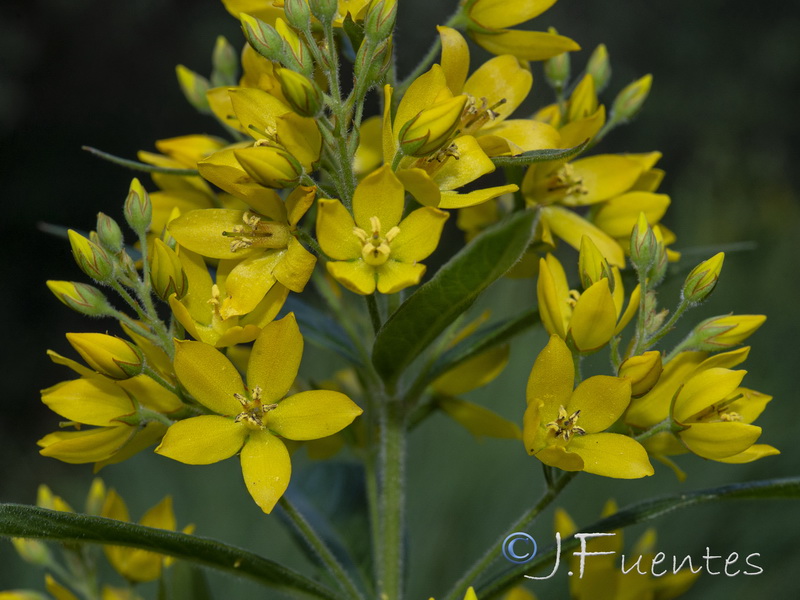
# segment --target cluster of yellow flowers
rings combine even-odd
[[[608,54],[602,44],[592,54],[581,77],[571,82],[569,53],[581,48],[558,33],[509,29],[544,13],[556,0],[464,0],[446,26],[438,27],[437,51],[404,81],[397,78],[392,57],[397,0],[223,0],[227,10],[240,20],[247,40],[240,62],[228,41],[218,40],[211,80],[179,66],[179,83],[195,108],[215,118],[229,136],[189,135],[155,142],[158,153],[139,152],[140,167],[151,172],[157,190],[149,192],[134,178],[123,211],[137,243],[128,245],[117,222],[101,213],[90,236],[68,232],[76,263],[93,281],[114,290],[130,310],[116,310],[100,289],[83,283],[50,280],[49,287],[64,304],[84,314],[118,319],[126,338],[100,333],[69,333],[67,339],[86,364],[50,352],[51,359],[78,375],[41,392],[44,403],[67,422],[39,441],[42,455],[103,468],[156,444],[157,454],[188,464],[210,464],[239,454],[246,489],[265,513],[273,511],[289,485],[294,442],[347,439],[356,454],[394,473],[391,419],[398,414],[401,431],[439,409],[475,434],[517,439],[543,464],[551,485],[558,469],[628,479],[653,475],[652,457],[681,472],[668,457],[687,452],[725,463],[749,462],[779,451],[757,441],[762,430],[753,424],[771,397],[741,386],[748,348],[737,348],[765,319],[755,315],[731,315],[705,320],[669,355],[655,348],[685,311],[708,298],[722,270],[722,254],[697,265],[686,278],[677,309],[659,309],[655,290],[679,255],[668,247],[676,238],[661,222],[671,198],[657,191],[665,173],[656,167],[660,152],[585,155],[615,127],[635,117],[647,97],[652,79],[648,75],[621,89],[607,112],[599,97],[611,77]],[[481,326],[488,314],[464,327],[457,319],[491,281],[443,279],[463,264],[463,271],[535,278],[539,320],[551,338],[532,363],[521,427],[459,396],[494,379],[509,361],[508,339],[536,320],[530,314],[508,324]],[[421,366],[387,378],[375,358],[382,333],[403,318],[424,322],[422,339],[388,341],[417,351],[396,360],[405,366],[424,354]],[[335,382],[315,386],[298,379],[305,338],[342,353],[354,365]],[[423,288],[441,307],[427,310],[412,289],[427,274],[424,262],[437,250],[452,210],[466,239],[461,250]],[[132,550],[107,549],[114,568],[130,580],[156,579],[162,563]],[[541,61],[556,100],[530,115],[515,115],[534,87],[530,61]],[[502,246],[507,226],[520,214],[534,215],[515,256]],[[582,379],[582,358],[607,348],[615,371]],[[400,585],[386,568],[393,551],[382,551],[381,597],[398,599]],[[557,252],[560,241],[580,252],[575,288]],[[353,50],[353,87],[346,91],[340,82],[340,46]],[[171,508],[166,503],[150,512],[141,523],[174,530]],[[335,326],[334,338],[321,336],[308,314],[323,300],[328,306],[322,317]],[[128,520],[119,497],[94,491],[105,498],[101,515]],[[472,69],[467,37],[495,56]],[[383,113],[364,119],[364,100],[371,90],[377,90]],[[503,166],[509,182],[488,187],[481,177]],[[385,473],[375,492],[393,501],[395,480]],[[390,503],[378,513],[386,532],[395,518]],[[499,248],[495,259],[473,250],[481,244]],[[388,533],[382,544],[402,546],[402,536]],[[364,413],[351,435],[334,438]],[[530,598],[530,593],[517,589],[508,598]]]

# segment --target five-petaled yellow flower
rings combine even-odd
[[[426,268],[418,262],[429,256],[437,247],[448,213],[432,207],[423,207],[414,211],[401,221],[404,205],[404,187],[386,164],[364,179],[356,188],[353,199],[353,217],[338,200],[319,200],[317,223],[317,238],[322,249],[332,260],[327,263],[328,272],[340,283],[355,293],[366,295],[377,291],[389,295],[419,282]]]
[[[563,339],[553,334],[548,344],[538,357],[531,372],[527,387],[527,407],[523,420],[523,441],[528,452],[546,464],[568,471],[584,471],[608,477],[631,479],[654,474],[644,448],[635,440],[625,435],[603,432],[617,421],[630,403],[631,387],[629,380],[611,376],[596,376],[586,379],[573,390],[574,366],[572,355]]]
[[[210,464],[228,458],[240,451],[242,471],[248,491],[263,511],[269,513],[287,488],[291,472],[289,453],[281,437],[294,440],[312,440],[329,436],[343,429],[362,413],[361,409],[342,393],[324,390],[307,391],[285,397],[293,384],[300,364],[303,348],[303,340],[294,316],[291,312],[284,318],[266,325],[254,343],[248,365],[245,385],[233,364],[221,353],[210,345],[192,341],[176,341],[175,371],[181,383],[196,400],[215,414],[203,415],[176,422],[169,428],[156,452],[187,464]]]

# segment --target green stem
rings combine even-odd
[[[674,326],[679,319],[692,305],[684,299],[678,306],[668,321],[652,336],[646,340],[646,346],[649,347],[655,344],[668,334],[674,327]]]
[[[188,169],[161,167],[119,157],[88,146],[82,146],[82,149],[100,158],[112,163],[134,170],[151,173],[159,173],[182,176],[199,176],[198,169]]]
[[[657,434],[664,432],[672,432],[675,430],[675,426],[671,418],[667,417],[666,419],[640,434],[634,437],[637,442],[641,442]]]
[[[279,503],[291,521],[296,530],[313,550],[321,560],[342,591],[346,593],[348,598],[355,600],[364,599],[363,595],[357,587],[328,547],[304,517],[284,495],[280,498]]]
[[[364,297],[367,304],[374,332],[376,336],[382,325],[381,318],[375,295],[374,293]]]
[[[381,477],[380,515],[381,521],[380,534],[380,546],[377,550],[378,587],[381,600],[401,600],[403,591],[404,554],[403,549],[403,534],[405,522],[404,504],[405,422],[405,415],[401,404],[395,400],[382,403],[380,471]]]
[[[313,253],[322,258],[329,259],[325,253],[321,248],[316,240],[307,232],[301,229],[297,229],[294,233],[296,237],[310,248]]]
[[[452,591],[447,595],[446,600],[462,600],[467,589],[471,585],[481,577],[491,564],[501,554],[504,540],[512,533],[527,529],[537,516],[549,506],[572,479],[576,476],[578,472],[566,472],[551,485],[536,504],[532,508],[521,515],[466,573],[456,584]]]
[[[180,397],[180,392],[178,388],[167,381],[153,369],[150,366],[146,365],[144,367],[144,373],[163,387],[175,395]]]

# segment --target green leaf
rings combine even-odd
[[[387,383],[393,384],[403,371],[455,318],[466,310],[488,286],[504,274],[517,262],[528,246],[533,235],[538,212],[524,211],[513,214],[477,236],[402,304],[383,325],[376,337],[372,358],[376,370]]]
[[[349,11],[343,20],[342,27],[351,45],[349,54],[353,57],[348,56],[351,62],[355,62],[355,54],[353,50],[360,48],[365,36],[363,25],[356,24]]]
[[[800,477],[785,478],[733,484],[716,488],[672,495],[644,501],[625,508],[612,515],[580,529],[581,532],[608,532],[632,525],[654,520],[670,512],[691,506],[719,500],[731,500],[800,499]],[[531,562],[505,570],[477,590],[478,597],[482,600],[491,600],[519,583],[524,575],[530,575],[553,561],[558,550],[555,544],[542,550]],[[573,536],[562,541],[560,550],[563,555],[580,546],[580,541]]]
[[[540,321],[538,309],[534,308],[524,312],[515,317],[484,327],[465,339],[442,355],[437,361],[428,375],[428,380],[432,381],[441,375],[479,354],[507,341]]]
[[[497,166],[505,167],[512,166],[526,166],[534,163],[568,159],[573,157],[582,152],[588,145],[590,140],[588,139],[577,146],[566,149],[545,149],[529,151],[516,156],[509,156],[493,157],[492,162]]]
[[[332,350],[354,365],[361,365],[362,361],[352,343],[341,326],[327,315],[308,304],[291,295],[287,300],[280,314],[284,315],[290,312],[294,312],[304,338],[321,348]]]
[[[0,504],[0,535],[4,536],[56,540],[61,542],[110,544],[134,547],[172,556],[194,563],[218,569],[238,577],[247,577],[265,585],[294,594],[300,593],[306,597],[333,600],[342,600],[342,596],[301,575],[277,563],[252,553],[211,539],[98,517],[50,510],[33,506],[14,504]]]
[[[133,170],[151,173],[159,173],[183,176],[198,176],[199,172],[195,169],[187,169],[164,167],[157,166],[144,163],[119,157],[92,147],[82,145],[82,149],[100,158],[113,163]]]

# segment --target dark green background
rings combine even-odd
[[[563,0],[533,24],[538,30],[552,24],[586,48],[573,56],[577,73],[596,44],[606,42],[615,69],[606,101],[626,83],[649,72],[655,77],[651,96],[639,121],[610,135],[599,150],[611,152],[661,150],[667,175],[662,188],[674,200],[666,221],[679,235],[678,249],[708,246],[697,258],[711,255],[716,245],[752,240],[754,250],[728,255],[716,295],[687,319],[731,312],[768,314],[767,324],[754,336],[745,385],[776,396],[758,423],[764,428],[762,441],[779,447],[784,454],[745,466],[720,465],[689,456],[679,459],[690,476],[682,485],[664,467],[646,481],[625,482],[583,476],[563,495],[563,504],[581,524],[592,522],[606,499],[613,496],[622,504],[653,495],[797,473],[800,453],[795,442],[799,325],[798,312],[798,134],[797,99],[789,90],[800,88],[800,20],[794,4],[678,0],[671,2]],[[84,320],[58,303],[43,286],[46,278],[81,280],[65,242],[36,231],[40,220],[90,230],[98,209],[118,218],[131,174],[82,153],[83,143],[131,158],[138,149],[152,149],[154,139],[198,132],[221,133],[214,124],[186,108],[173,76],[176,63],[207,74],[215,35],[221,33],[239,45],[238,25],[216,1],[140,0],[112,3],[95,0],[38,0],[0,5],[0,167],[2,174],[4,284],[0,296],[4,337],[3,386],[0,408],[0,501],[33,502],[37,484],[45,482],[78,506],[92,476],[89,466],[71,466],[37,456],[34,441],[55,428],[58,418],[40,404],[37,391],[69,375],[46,360],[45,348],[68,352],[64,332],[99,330],[112,325]],[[434,417],[411,436],[408,467],[409,484],[411,599],[440,595],[491,539],[539,495],[540,465],[513,442],[477,442],[445,418]],[[659,520],[659,549],[669,554],[701,556],[707,546],[716,554],[760,552],[764,574],[757,577],[703,576],[687,598],[791,597],[798,591],[796,502],[710,504]],[[235,460],[208,467],[188,467],[148,454],[102,473],[125,496],[137,516],[168,492],[175,494],[179,523],[196,522],[199,532],[304,566],[275,519],[263,518],[246,496]],[[401,0],[397,45],[400,74],[408,72],[435,35],[432,25],[445,20],[455,3]],[[514,343],[511,367],[495,384],[472,397],[519,421],[525,378],[545,338],[539,331]],[[39,572],[27,569],[4,540],[0,545],[0,589],[42,585]],[[531,282],[516,282],[516,297],[495,288],[493,304],[511,312],[535,301]],[[259,590],[214,574],[211,579],[233,599]],[[533,589],[550,598],[567,597],[563,580]],[[551,100],[537,68],[532,96],[537,105]],[[532,532],[543,543],[552,536],[549,512]],[[307,356],[306,366],[332,360],[318,351]],[[675,291],[669,289],[661,296],[670,307]]]

